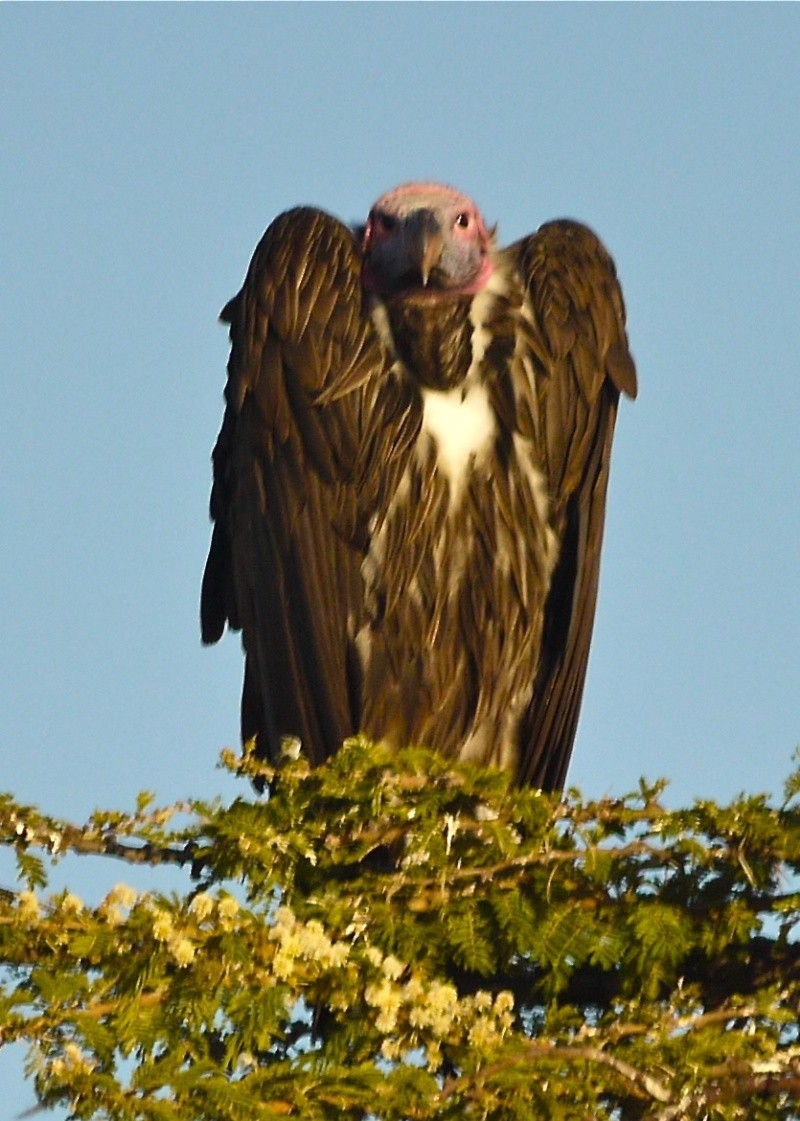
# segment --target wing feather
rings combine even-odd
[[[242,707],[242,734],[245,741],[255,736],[260,754],[276,759],[282,734],[299,735],[312,762],[320,762],[359,727],[359,670],[352,644],[363,614],[358,538],[365,511],[357,490],[357,466],[364,445],[368,412],[365,402],[387,359],[362,302],[359,251],[352,232],[334,218],[310,208],[298,208],[276,218],[257,247],[241,291],[226,305],[221,318],[230,324],[231,347],[223,424],[213,454],[214,476],[210,509],[214,527],[200,598],[203,641],[216,642],[227,625],[242,630],[246,659]]]
[[[546,604],[541,655],[532,697],[522,730],[519,781],[554,790],[563,786],[576,730],[585,677],[595,611],[612,438],[620,391],[635,398],[637,390],[635,366],[628,347],[623,300],[612,259],[589,228],[568,220],[547,223],[537,233],[509,248],[527,292],[532,327],[525,340],[533,379],[522,392],[518,416],[522,421],[528,409],[548,483],[551,523],[561,544]]]

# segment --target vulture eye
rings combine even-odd
[[[465,229],[469,227],[472,218],[468,212],[461,212],[456,216],[455,224],[459,227]]]
[[[385,232],[391,232],[396,227],[397,219],[393,216],[384,212],[378,212],[375,217],[380,228]]]

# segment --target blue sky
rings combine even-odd
[[[599,231],[618,263],[640,377],[640,400],[620,407],[599,605],[586,697],[569,779],[590,795],[631,790],[641,775],[670,777],[673,804],[699,795],[727,799],[741,790],[779,792],[800,736],[800,204],[800,8],[796,5],[211,5],[11,5],[0,9],[0,293],[2,538],[0,542],[0,787],[55,814],[80,818],[97,806],[131,806],[137,789],[154,789],[162,801],[238,790],[215,766],[219,748],[237,742],[241,655],[236,636],[209,650],[199,647],[196,599],[208,540],[209,455],[221,417],[227,339],[216,313],[239,286],[256,241],[275,214],[296,203],[315,203],[348,220],[360,219],[383,190],[416,176],[448,181],[473,195],[507,242],[562,214],[580,218]],[[0,1056],[9,1118],[30,1105],[30,1093],[3,1073],[16,1061]]]

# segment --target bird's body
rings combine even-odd
[[[548,789],[562,786],[574,738],[594,615],[610,450],[619,391],[636,394],[635,370],[626,343],[623,305],[612,262],[592,232],[575,222],[555,222],[505,250],[498,250],[474,203],[448,188],[419,183],[396,189],[377,202],[360,239],[336,220],[311,208],[291,211],[274,221],[256,251],[242,291],[224,310],[232,335],[226,414],[214,454],[213,533],[202,593],[203,637],[215,642],[227,623],[242,630],[246,656],[241,734],[274,759],[283,735],[298,735],[313,762],[329,756],[347,735],[359,730],[394,747],[422,743],[448,756],[508,767],[522,780]]]

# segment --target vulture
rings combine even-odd
[[[403,184],[377,199],[364,226],[354,229],[315,207],[293,208],[274,219],[255,250],[243,286],[220,314],[231,336],[223,421],[213,453],[212,535],[201,591],[202,639],[214,644],[227,627],[241,631],[245,657],[240,731],[259,756],[277,763],[286,737],[297,738],[314,766],[359,731],[393,749],[421,744],[451,759],[510,769],[520,783],[558,791],[564,784],[579,715],[595,610],[612,438],[620,393],[636,397],[636,371],[627,340],[623,299],[612,259],[592,230],[573,220],[556,220],[503,249],[472,199],[448,186],[428,182]]]

